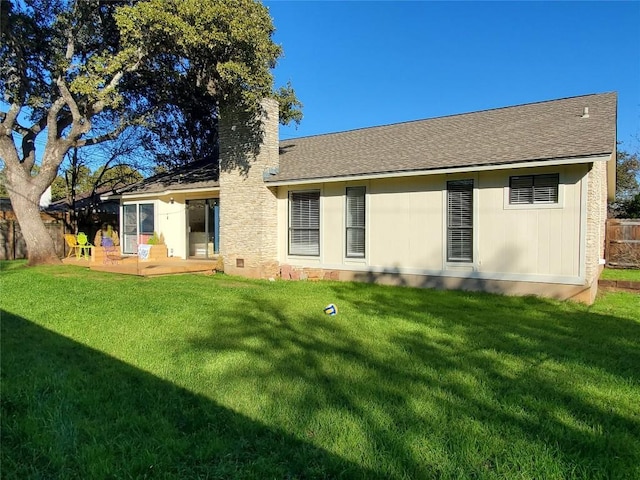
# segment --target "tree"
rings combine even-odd
[[[129,165],[125,164],[119,164],[117,165],[108,167],[106,166],[101,167],[93,176],[93,191],[96,192],[103,189],[105,187],[112,189],[125,186],[139,181],[143,179],[143,176],[135,169]]]
[[[1,169],[0,170],[0,197],[5,197],[9,194],[6,188],[6,178],[5,169],[3,168]]]
[[[617,154],[616,177],[616,196],[621,200],[628,200],[640,191],[640,185],[638,181],[640,174],[640,159],[637,152],[633,153],[629,153],[620,149]]]
[[[51,185],[66,154],[73,148],[83,148],[116,138],[129,128],[148,128],[164,115],[164,101],[174,106],[177,114],[164,119],[178,127],[188,120],[187,105],[191,98],[199,99],[198,109],[215,120],[222,109],[233,107],[259,116],[261,99],[270,96],[280,100],[284,119],[300,121],[300,105],[291,88],[274,90],[272,73],[282,49],[271,40],[274,29],[267,8],[252,0],[131,0],[127,1],[73,0],[24,0],[16,3],[0,0],[0,88],[4,101],[0,115],[0,156],[5,164],[6,186],[29,251],[29,265],[58,262],[53,244],[38,214],[38,201],[43,192]],[[37,138],[46,139],[44,150],[36,155]],[[194,128],[205,127],[194,120]],[[36,161],[40,168],[35,172]]]
[[[614,202],[610,206],[611,213],[614,217],[623,218],[636,218],[640,217],[640,184],[638,179],[640,178],[640,159],[638,152],[630,153],[619,149],[617,154],[616,175],[616,193]]]
[[[51,188],[52,201],[55,202],[66,198],[68,194],[68,187],[66,183],[65,177],[58,175],[52,183]]]
[[[638,193],[628,200],[624,202],[623,209],[621,213],[620,217],[629,218],[640,218],[640,193]]]

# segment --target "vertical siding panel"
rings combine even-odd
[[[551,211],[547,211],[545,215],[539,215],[537,228],[538,230],[538,247],[537,270],[539,274],[551,274],[550,251],[552,243],[551,230]]]
[[[371,254],[370,261],[372,266],[387,266],[396,265],[402,260],[397,253],[407,249],[407,233],[402,228],[401,218],[406,217],[407,213],[402,201],[402,196],[396,195],[390,185],[380,181],[372,182],[372,193],[370,203],[372,213],[371,228]]]
[[[564,216],[562,211],[555,211],[553,215],[550,216],[550,236],[549,255],[550,267],[549,274],[556,274],[561,273],[560,268],[562,263],[564,243],[562,236],[562,232]]]
[[[490,273],[572,276],[579,275],[580,215],[580,179],[582,174],[579,167],[558,167],[531,171],[531,174],[562,172],[567,183],[563,185],[564,201],[562,208],[549,208],[534,206],[527,208],[509,208],[505,203],[505,188],[509,183],[509,176],[522,174],[522,170],[509,170],[481,173],[479,185],[480,190],[478,222],[479,228],[478,246],[479,250],[480,271]]]
[[[478,186],[479,190],[477,210],[478,265],[478,270],[482,272],[504,272],[509,270],[509,263],[502,254],[509,250],[509,243],[505,233],[506,227],[500,222],[509,219],[509,212],[505,212],[503,208],[503,196],[504,174],[484,172],[478,176]]]
[[[368,256],[370,265],[388,268],[412,268],[442,270],[442,193],[441,189],[442,175],[436,178],[426,177],[393,179],[372,181],[370,187],[368,196],[370,249]]]
[[[563,275],[570,275],[575,276],[579,275],[580,253],[581,204],[581,182],[577,178],[575,182],[571,177],[564,187],[564,207],[562,210],[562,236],[558,247],[562,249],[562,255],[561,262]]]
[[[345,183],[337,183],[335,184],[324,184],[322,189],[321,202],[321,257],[323,263],[332,264],[340,264],[343,260],[344,214],[344,207]]]

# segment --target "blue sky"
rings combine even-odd
[[[300,127],[281,127],[281,139],[339,131],[594,93],[618,92],[618,140],[623,142],[622,148],[640,150],[640,2],[432,2],[410,1],[265,1],[276,28],[275,41],[283,46],[284,54],[275,71],[277,86],[291,81],[304,107],[304,118]]]

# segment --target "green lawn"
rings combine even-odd
[[[262,479],[356,478],[413,479],[640,479],[640,296],[627,293],[607,293],[593,307],[539,299],[330,282],[279,282],[253,281],[219,275],[142,278],[105,274],[71,266],[24,268],[20,262],[4,262],[0,273],[2,406],[1,474],[3,479],[249,478]],[[333,318],[322,313],[326,304],[335,302],[340,312]]]
[[[640,269],[621,269],[605,268],[601,274],[601,279],[612,280],[635,281],[640,282]]]

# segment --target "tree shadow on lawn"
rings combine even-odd
[[[640,323],[535,298],[412,289],[403,290],[360,284],[339,284],[333,292],[341,313],[332,318],[315,312],[289,319],[286,306],[249,294],[219,318],[236,317],[237,321],[223,322],[213,318],[211,336],[191,339],[191,346],[214,353],[242,352],[251,367],[224,371],[220,380],[233,387],[252,382],[271,400],[262,406],[297,430],[312,431],[319,446],[336,444],[334,451],[352,461],[369,457],[363,465],[388,478],[631,478],[640,476],[640,408],[634,395],[640,393]],[[369,329],[371,322],[405,323],[402,328],[379,329],[383,337],[370,341],[353,331]],[[343,419],[347,427],[329,423],[336,418]],[[340,434],[348,444],[340,446]],[[622,389],[626,398],[615,397]]]
[[[437,371],[455,373],[439,377],[438,387],[451,394],[449,405],[460,418],[490,426],[491,430],[509,435],[512,431],[534,442],[542,441],[556,451],[555,457],[561,461],[565,470],[560,477],[609,478],[632,478],[640,476],[640,405],[637,401],[640,390],[640,323],[632,320],[594,313],[576,304],[554,302],[535,297],[509,297],[489,294],[411,289],[401,295],[389,288],[371,289],[361,284],[351,284],[345,289],[336,289],[337,296],[362,313],[392,318],[397,314],[426,329],[396,334],[391,340],[418,363],[429,365]],[[626,392],[626,398],[619,398],[609,389]],[[425,333],[435,327],[440,336],[432,337]]]
[[[267,427],[195,394],[2,310],[1,321],[2,359],[2,437],[1,464],[2,478],[9,479],[47,478],[82,479],[115,478],[375,478],[374,474],[284,432]]]

